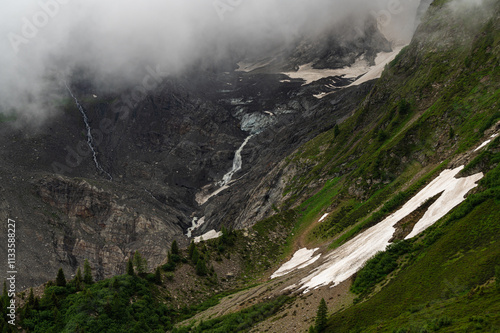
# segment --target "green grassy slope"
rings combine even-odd
[[[422,166],[435,164],[439,159],[450,159],[472,148],[488,138],[484,135],[500,118],[500,94],[499,83],[500,37],[499,2],[489,2],[489,14],[478,10],[459,14],[450,12],[446,1],[435,1],[412,43],[390,66],[374,90],[374,94],[385,84],[384,95],[388,101],[400,93],[410,100],[415,112],[411,120],[396,128],[384,113],[379,114],[379,128],[385,128],[384,142],[378,150],[367,151],[358,155],[365,159],[353,173],[365,179],[376,170],[370,168],[374,163],[383,170],[390,170],[396,176],[391,185],[398,181],[405,173],[398,173],[402,158],[422,160]],[[482,171],[487,173],[480,186],[464,203],[418,239],[411,242],[412,250],[398,259],[399,267],[378,293],[365,295],[367,299],[331,317],[328,332],[439,332],[500,331],[500,294],[495,284],[495,267],[500,266],[500,193],[499,142],[498,137],[464,169],[463,174]],[[354,118],[363,119],[374,108],[380,110],[375,103],[367,103],[367,110],[360,110]],[[390,81],[401,83],[390,89]],[[390,159],[391,151],[397,158]],[[357,279],[364,275],[362,270]]]
[[[330,321],[331,330],[335,332],[349,332],[353,330],[359,330],[363,332],[378,331],[390,331],[401,328],[401,332],[419,331],[427,327],[428,331],[433,331],[432,323],[442,318],[447,318],[447,331],[453,332],[466,331],[481,326],[481,330],[495,332],[500,330],[500,281],[495,281],[495,268],[500,267],[500,166],[497,164],[480,183],[480,190],[469,197],[461,206],[435,226],[423,234],[419,239],[412,241],[413,250],[402,263],[400,269],[382,290],[369,299],[333,316]],[[500,139],[489,146],[489,152],[496,151],[494,159],[500,158]],[[473,317],[482,318],[483,322],[478,324]]]
[[[326,221],[313,232],[313,239],[331,239],[345,231],[350,231],[331,246],[337,246],[361,230],[379,221],[387,214],[395,210],[442,170],[453,158],[480,143],[485,134],[500,118],[500,72],[498,66],[500,59],[498,18],[491,18],[493,12],[498,11],[498,4],[491,0],[488,9],[456,13],[449,10],[445,1],[435,1],[411,44],[388,66],[370,94],[351,118],[339,126],[340,132],[333,129],[320,135],[303,146],[290,160],[300,171],[289,183],[287,189],[288,199],[281,208],[286,209],[317,193],[320,188],[309,185],[337,177],[342,185],[336,198],[322,209],[333,211]]]

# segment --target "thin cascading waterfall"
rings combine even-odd
[[[189,229],[188,227],[186,235],[189,239],[190,238],[192,237],[192,232],[199,227],[204,224],[205,220],[205,216],[204,216],[201,218],[193,217],[192,221],[192,225]]]
[[[74,99],[77,106],[83,118],[86,127],[87,133],[87,143],[92,153],[94,162],[96,166],[97,169],[102,173],[106,174],[109,178],[111,180],[113,179],[111,175],[103,169],[101,165],[99,163],[97,157],[97,153],[94,147],[94,141],[93,137],[91,133],[91,128],[89,123],[88,118],[82,106],[72,92],[68,85],[65,82],[65,85],[72,98]]]
[[[254,135],[254,133],[246,138],[242,144],[238,149],[235,154],[233,161],[233,165],[231,170],[223,176],[223,178],[218,184],[219,186],[223,186],[228,185],[232,178],[234,174],[241,170],[242,166],[242,160],[241,153],[243,149],[245,146]]]

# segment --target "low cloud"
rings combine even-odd
[[[99,1],[95,0],[78,1],[74,0],[40,0],[36,2],[20,1],[3,4],[0,28],[0,112],[7,113],[14,109],[21,118],[39,121],[55,112],[50,103],[59,97],[63,81],[78,68],[86,68],[94,77],[94,81],[109,85],[128,84],[145,76],[147,65],[162,69],[163,74],[176,74],[200,59],[214,59],[226,57],[230,49],[260,50],[290,43],[298,36],[318,32],[337,23],[350,16],[362,17],[368,15],[390,14],[391,22],[384,26],[394,34],[401,30],[396,28],[412,17],[420,1],[404,0],[385,0],[381,1],[365,0],[218,0],[214,1],[198,0],[185,1],[175,0],[149,0],[142,2],[126,0]],[[406,35],[414,33],[410,26]],[[405,38],[409,36],[395,36]]]

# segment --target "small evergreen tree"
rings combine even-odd
[[[188,252],[189,258],[191,258],[192,260],[193,253],[196,247],[196,243],[195,245],[194,241],[191,241],[191,242],[188,248]]]
[[[455,137],[455,133],[453,128],[451,126],[449,129],[449,139],[453,139]]]
[[[91,284],[93,283],[92,272],[90,265],[87,259],[85,259],[84,264],[84,275],[83,280],[85,284]]]
[[[75,278],[75,281],[80,282],[84,281],[83,280],[82,273],[80,267],[78,267]]]
[[[133,261],[135,268],[138,274],[144,274],[147,268],[147,262],[145,258],[144,260],[139,251],[136,251],[134,254]]]
[[[129,258],[127,265],[127,273],[128,275],[133,276],[135,274],[133,264],[131,259]]]
[[[33,307],[35,302],[35,298],[34,295],[33,290],[34,289],[30,288],[30,294],[29,292],[28,302],[27,302],[29,306]]]
[[[340,134],[340,130],[338,125],[336,124],[334,127],[334,136],[335,138]]]
[[[118,279],[115,277],[114,277],[111,285],[114,290],[115,288],[115,290],[119,288],[120,287],[120,283]]]
[[[399,102],[398,107],[398,111],[401,115],[405,115],[409,113],[411,110],[411,103],[405,100],[407,99],[403,99]]]
[[[199,259],[197,262],[196,267],[196,274],[200,276],[204,276],[207,275],[208,271],[204,260],[203,259]]]
[[[315,330],[317,333],[321,333],[325,331],[327,324],[327,311],[328,311],[326,303],[324,299],[325,298],[322,298],[319,305],[317,312],[315,324]]]
[[[81,285],[83,281],[83,279],[80,267],[77,270],[74,280],[75,287],[77,291],[80,291],[81,289]]]
[[[228,244],[229,240],[229,233],[226,227],[224,226],[222,226],[221,229],[221,234],[222,234],[220,238],[220,242],[223,244]]]
[[[160,269],[158,266],[155,271],[155,283],[159,285],[163,284],[162,283],[162,279]]]
[[[171,245],[171,253],[175,255],[179,255],[179,249],[178,244],[176,240],[174,240]]]
[[[200,257],[197,247],[196,248],[195,246],[192,254],[191,259],[194,265],[196,265],[198,262]]]
[[[175,271],[176,265],[173,259],[173,256],[169,250],[167,257],[167,263],[161,267],[166,271],[172,272]]]
[[[56,281],[56,285],[58,286],[65,287],[67,282],[62,268],[61,267],[58,271]]]

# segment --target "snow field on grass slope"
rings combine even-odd
[[[329,214],[330,213],[325,213],[319,220],[318,222],[322,222]]]
[[[311,290],[331,284],[337,284],[347,279],[361,269],[363,265],[379,251],[384,251],[395,231],[394,226],[402,219],[417,209],[427,200],[442,192],[440,197],[428,210],[415,226],[414,230],[407,238],[411,238],[437,221],[453,208],[465,200],[464,195],[477,185],[476,182],[483,177],[482,173],[476,174],[469,177],[458,179],[454,177],[465,167],[461,166],[452,170],[445,170],[441,174],[410,200],[399,210],[382,221],[326,255],[325,262],[305,278],[300,281],[301,289],[306,293]]]
[[[318,250],[318,248],[309,250],[305,248],[303,248],[294,253],[293,257],[287,262],[280,267],[271,277],[271,279],[285,275],[295,270],[303,268],[313,263],[319,259],[321,255],[319,254],[313,257],[314,253]]]

